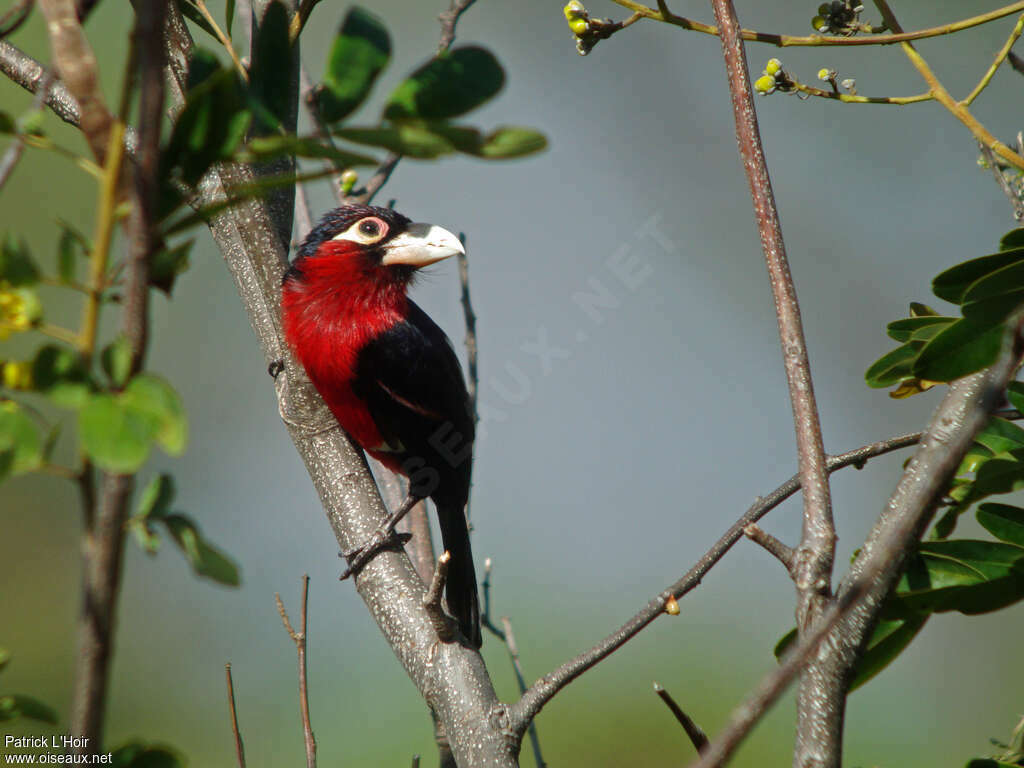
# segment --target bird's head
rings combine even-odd
[[[450,232],[436,225],[414,222],[392,209],[360,205],[347,205],[329,212],[309,234],[298,249],[296,258],[285,280],[306,283],[311,280],[332,282],[336,289],[343,289],[343,283],[355,287],[359,285],[369,288],[403,290],[418,269],[465,251],[459,239]]]

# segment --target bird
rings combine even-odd
[[[450,554],[445,591],[447,605],[463,636],[477,649],[482,643],[477,585],[465,512],[470,490],[475,422],[461,366],[448,336],[406,293],[421,268],[465,251],[459,237],[436,225],[416,223],[392,209],[365,205],[346,205],[328,212],[303,240],[282,280],[282,319],[287,343],[342,428],[368,453],[390,469],[409,477],[409,494],[371,541],[347,554],[351,571],[358,570],[388,541],[397,522],[416,502],[429,497],[436,507],[444,550]]]

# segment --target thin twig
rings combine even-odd
[[[704,732],[679,706],[665,688],[655,681],[653,685],[655,693],[659,696],[679,722],[699,755],[707,751],[708,739]]]
[[[740,28],[732,0],[711,0],[719,26],[741,157],[748,180],[775,304],[781,346],[793,413],[803,497],[803,523],[801,537],[791,572],[797,592],[797,628],[802,640],[810,633],[830,601],[836,537],[832,511],[826,458],[796,291],[790,271],[774,196],[760,137],[744,46],[740,38]],[[835,752],[841,742],[843,708],[832,687],[822,677],[817,660],[805,669],[798,694],[797,753],[794,759],[796,765],[816,765],[800,756],[805,745],[813,744],[818,754]]]
[[[1024,31],[1024,13],[1018,19],[1007,40],[995,57],[992,63],[986,71],[977,85],[965,99],[960,102],[964,107],[969,106],[988,85],[998,68],[1009,55],[1014,44]]]
[[[440,641],[446,643],[451,642],[455,636],[453,624],[444,611],[442,604],[442,598],[451,556],[446,550],[438,559],[430,585],[422,600],[422,605],[428,614]]]
[[[467,356],[467,387],[474,424],[479,422],[477,399],[477,393],[479,377],[478,372],[478,351],[476,333],[476,316],[472,306],[470,291],[468,267],[468,260],[464,246],[463,252],[458,254],[458,261],[461,292],[461,302],[463,310],[466,336],[465,341]],[[465,246],[466,239],[464,234],[460,233],[459,237],[461,242]]]
[[[364,187],[347,196],[345,200],[345,204],[357,204],[368,205],[389,179],[402,156],[391,152],[379,165]]]
[[[992,150],[983,144],[979,144],[980,149],[985,158],[986,162],[993,174],[998,184],[1009,201],[1013,209],[1014,218],[1018,221],[1024,220],[1024,201],[1021,197],[1013,188],[1000,167],[1000,164]]]
[[[744,41],[767,43],[780,47],[803,46],[817,47],[830,46],[880,46],[947,35],[987,23],[1024,10],[1024,2],[1016,2],[1007,6],[982,14],[951,23],[907,33],[862,35],[848,37],[815,35],[795,36],[761,32],[746,29],[740,30],[740,36]],[[661,9],[651,8],[633,0],[612,0],[617,4],[635,12],[646,18],[670,24],[685,29],[715,36],[719,34],[718,27],[689,19],[672,13],[660,2]]]
[[[794,572],[795,554],[794,549],[759,527],[755,522],[744,528],[743,532],[745,536],[762,547],[782,563],[790,574]]]
[[[239,768],[245,768],[244,746],[238,724],[231,664],[227,663],[225,666],[229,708],[232,730],[234,738],[236,755]]]
[[[501,621],[503,629],[503,639],[507,648],[514,671],[521,695],[526,692],[526,684],[521,665],[519,653],[509,616],[502,616]],[[534,720],[531,720],[527,729],[537,768],[545,768],[546,764],[542,755],[539,738]]]
[[[18,133],[13,139],[0,162],[0,189],[1,191],[20,160],[26,145],[24,134]],[[47,93],[54,80],[54,73],[50,70],[46,70],[36,93],[35,93],[31,110],[37,113],[42,107]],[[26,6],[31,7],[31,3],[27,1]]]
[[[304,742],[307,768],[316,768],[316,741],[312,730],[308,697],[307,655],[308,627],[308,597],[310,577],[304,573],[301,612],[301,630],[296,632],[291,623],[279,593],[275,593],[275,602],[284,626],[296,646],[298,659],[300,712],[303,728]]]
[[[456,26],[460,17],[476,0],[451,0],[450,7],[438,16],[441,27],[441,35],[437,55],[440,55],[449,49],[455,38],[455,32]]]
[[[653,598],[635,615],[615,631],[593,646],[534,683],[520,699],[510,707],[510,720],[514,729],[524,729],[526,725],[558,691],[621,647],[645,627],[665,612],[665,606],[670,596],[678,599],[698,586],[704,577],[743,535],[746,526],[759,520],[797,492],[801,486],[799,475],[795,475],[766,496],[760,497],[680,579]],[[921,433],[913,433],[865,445],[850,451],[827,458],[827,469],[829,473],[851,466],[861,469],[869,459],[914,445],[921,439]],[[484,603],[485,607],[483,625],[500,636],[504,636],[487,621],[489,609],[489,563],[485,561],[485,578],[483,584]],[[1019,414],[1007,412],[1007,418],[1017,418]]]
[[[0,16],[0,39],[4,38],[12,34],[23,25],[28,18],[30,14],[34,4],[33,0],[19,0]]]

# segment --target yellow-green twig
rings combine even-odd
[[[79,339],[78,335],[72,331],[59,326],[46,323],[40,323],[32,326],[32,329],[42,334],[74,346],[77,346]]]
[[[1015,43],[1024,31],[1024,15],[1022,13],[1003,47],[996,56],[993,62],[974,89],[960,104],[965,107],[969,106],[988,85],[997,70],[1006,59]]]
[[[53,151],[71,160],[74,164],[93,177],[98,179],[102,178],[103,172],[102,168],[87,158],[83,157],[68,149],[57,144],[47,137],[37,136],[30,134],[21,134],[20,136],[25,145],[29,147],[42,150]]]
[[[780,47],[807,46],[811,47],[834,46],[888,45],[950,34],[999,19],[1017,12],[1024,11],[1024,0],[994,10],[955,22],[907,33],[868,35],[846,37],[817,35],[795,36],[760,32],[753,30],[741,30],[740,37],[747,41],[767,43]],[[663,0],[658,0],[658,8],[651,8],[633,0],[612,0],[617,4],[643,17],[718,37],[718,30],[716,26],[696,21],[671,13]]]
[[[101,186],[94,245],[90,260],[89,295],[85,302],[80,333],[77,341],[80,352],[87,363],[91,360],[95,348],[102,294],[106,284],[106,274],[118,200],[118,193],[124,149],[123,139],[125,130],[124,122],[116,121],[112,124]]]
[[[289,36],[290,42],[294,45],[306,23],[314,7],[321,0],[301,0],[298,10],[292,18],[289,29]]]
[[[930,92],[904,97],[871,97],[826,90],[804,84],[791,78],[792,85],[800,92],[815,97],[835,100],[846,103],[904,105],[933,100],[934,96]]]

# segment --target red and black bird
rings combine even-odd
[[[441,227],[413,222],[391,209],[350,204],[327,213],[302,243],[282,282],[283,314],[287,340],[312,381],[342,427],[367,452],[389,468],[410,478],[409,497],[384,528],[389,533],[398,517],[419,500],[430,497],[437,508],[444,549],[450,553],[446,591],[447,604],[466,638],[478,648],[482,641],[476,579],[465,512],[470,486],[474,424],[461,366],[446,334],[406,295],[418,269],[464,251],[459,239]],[[352,564],[364,562],[373,551],[364,551]]]

